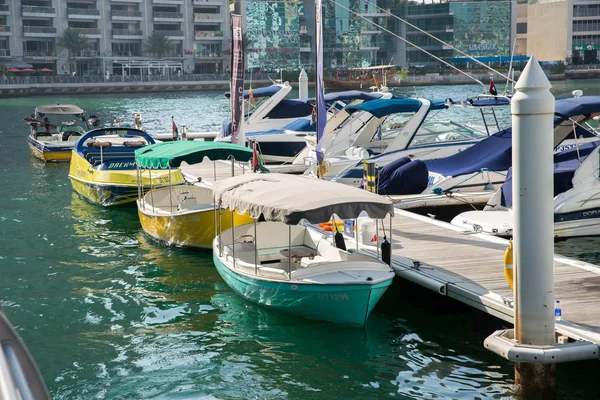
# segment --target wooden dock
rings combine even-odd
[[[392,248],[394,268],[399,276],[419,284],[428,281],[432,283],[429,288],[482,311],[513,324],[514,310],[513,295],[504,277],[503,264],[504,253],[508,244],[507,240],[483,234],[461,234],[461,228],[423,216],[397,209],[392,222]],[[561,303],[563,319],[555,325],[557,332],[577,340],[588,340],[600,346],[600,267],[555,254],[555,296]],[[437,290],[435,283],[439,283],[441,290]],[[384,226],[389,229],[389,219]],[[414,261],[418,262],[416,267]]]
[[[513,295],[504,277],[503,260],[508,240],[484,234],[462,234],[462,229],[447,223],[396,208],[392,224],[392,264],[398,276],[430,289],[443,296],[447,296],[510,323],[514,322],[514,302]],[[588,340],[600,346],[600,267],[555,254],[555,296],[561,303],[563,319],[555,325],[557,332],[576,340]],[[232,176],[232,161],[205,161],[199,164],[182,166],[182,171],[189,181],[210,184]],[[233,169],[235,175],[251,173],[247,163],[234,162]],[[364,246],[361,250],[375,255],[376,251],[373,246]],[[389,238],[389,218],[383,223]],[[350,239],[347,247],[355,246],[354,240]]]

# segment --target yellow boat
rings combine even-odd
[[[96,117],[86,118],[82,109],[74,105],[63,104],[39,105],[35,110],[35,114],[24,119],[29,125],[30,129],[30,133],[27,138],[27,142],[31,152],[37,158],[43,161],[50,162],[68,162],[71,158],[72,151],[75,143],[82,136],[93,126],[99,123],[99,119]]]
[[[154,139],[143,131],[130,128],[103,128],[90,131],[79,139],[76,143],[72,153],[69,176],[73,189],[83,198],[93,203],[105,206],[121,205],[135,202],[138,197],[138,191],[144,192],[152,188],[159,188],[164,186],[182,184],[184,180],[180,170],[160,169],[150,169],[140,172],[136,167],[134,151],[142,147],[155,143]]]
[[[161,242],[175,246],[211,249],[218,223],[224,229],[249,223],[254,220],[246,214],[242,215],[214,207],[212,187],[204,182],[203,186],[185,185],[158,188],[148,192],[137,200],[139,218],[144,232],[149,236]],[[237,161],[250,161],[253,157],[252,150],[242,146],[224,142],[179,141],[155,144],[136,151],[136,162],[140,168],[177,168],[184,161],[191,165],[200,162],[206,157],[212,160],[224,160],[231,158]]]

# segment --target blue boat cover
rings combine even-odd
[[[554,196],[565,192],[573,187],[572,180],[574,175],[580,164],[576,147],[554,155]],[[512,189],[512,166],[508,171],[507,177],[501,188],[501,205],[508,207],[512,207],[513,203]],[[579,156],[582,162],[600,143],[600,141],[593,141],[595,142],[586,143],[579,146]]]
[[[416,112],[422,107],[422,103],[419,99],[404,98],[399,99],[379,99],[366,102],[356,105],[349,106],[344,109],[348,112],[351,113],[359,111],[365,111],[379,118],[395,113],[410,112]],[[428,99],[431,103],[430,110],[436,110],[443,109],[448,107],[445,99]]]
[[[471,106],[476,107],[486,107],[503,106],[510,105],[509,99],[504,97],[498,97],[500,98],[476,99],[467,99],[467,101]]]
[[[382,97],[382,93],[371,93],[363,92],[355,90],[340,92],[334,92],[323,95],[326,102],[345,101],[358,100],[368,101],[378,99]]]
[[[429,171],[441,174],[445,176],[457,176],[471,173],[485,169],[497,171],[506,171],[512,164],[512,128],[507,128],[484,139],[472,146],[464,150],[449,157],[435,160],[427,160],[426,164]]]
[[[227,137],[231,135],[231,129],[232,121],[229,119],[227,119],[222,122],[222,135],[223,137]]]
[[[272,96],[282,89],[282,87],[278,85],[272,85],[267,87],[261,88],[257,88],[252,90],[253,98],[268,97]],[[244,98],[247,99],[249,98],[249,90],[244,90]],[[225,92],[225,97],[229,98],[232,94],[229,92]]]
[[[388,164],[381,169],[379,177],[378,188],[378,193],[384,195],[398,195],[417,194],[421,193],[427,188],[428,178],[428,171],[424,162],[420,160],[412,160],[407,157],[403,157]]]
[[[555,105],[555,114],[566,118],[575,116],[592,114],[600,112],[600,96],[584,96],[580,97],[570,98],[556,100]]]
[[[294,118],[306,117],[311,115],[313,111],[313,106],[305,100],[287,99],[283,99],[269,112],[265,118],[275,119]]]
[[[314,125],[310,119],[304,118],[300,118],[296,120],[287,125],[282,129],[287,130],[303,132],[315,132],[316,130],[316,125]]]

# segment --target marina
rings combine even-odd
[[[3,151],[16,155],[14,164],[7,166],[3,179],[25,173],[31,178],[11,184],[4,199],[3,228],[16,233],[3,239],[4,258],[11,261],[2,289],[4,307],[38,364],[54,398],[83,398],[88,393],[102,397],[141,397],[180,398],[180,393],[204,393],[220,398],[245,397],[335,398],[382,397],[410,398],[440,396],[445,398],[512,396],[512,363],[486,351],[482,340],[497,328],[510,326],[513,311],[510,292],[503,270],[504,240],[476,235],[466,235],[442,222],[396,209],[391,232],[397,277],[374,310],[363,330],[295,318],[246,303],[222,282],[208,253],[166,247],[148,238],[141,229],[134,209],[105,209],[88,203],[71,193],[66,165],[43,165],[27,153],[21,121],[13,124]],[[563,307],[563,320],[556,326],[560,335],[597,342],[598,327],[593,295],[598,272],[596,265],[556,255],[556,295]],[[560,398],[583,398],[596,393],[596,388],[574,377],[592,375],[596,364],[588,361],[559,368]],[[592,237],[555,243],[556,253],[570,253],[597,264]],[[212,163],[183,168],[184,175],[215,179]],[[23,197],[51,212],[32,216],[23,206]],[[217,169],[217,178],[231,176],[231,162],[222,162]],[[238,373],[247,375],[248,385],[243,389],[231,386]],[[154,127],[159,119],[147,111],[144,125]],[[212,104],[222,93],[197,95]],[[201,377],[213,380],[214,386],[190,383]],[[323,360],[317,369],[324,377],[311,373],[315,358]],[[145,111],[134,99],[128,110]],[[84,110],[93,97],[78,100]],[[176,99],[156,99],[167,107]],[[236,163],[235,174],[248,174]],[[18,113],[20,105],[11,105],[11,113]],[[127,117],[133,114],[124,109],[117,111]],[[348,238],[348,249],[356,245]],[[107,120],[118,117],[108,112]],[[75,347],[61,338],[70,338]],[[40,313],[52,318],[36,318]],[[170,116],[161,121],[164,128]],[[187,106],[185,97],[178,104]]]

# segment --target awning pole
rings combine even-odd
[[[257,237],[257,220],[258,219],[254,218],[254,245],[255,249],[254,253],[255,259],[255,275],[258,275],[258,256]]]
[[[288,245],[288,279],[291,280],[292,264],[292,259],[291,240],[291,225],[288,225],[288,240],[289,238]]]

